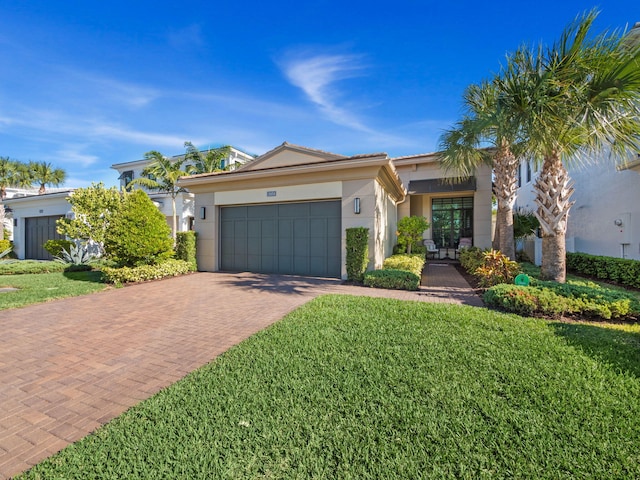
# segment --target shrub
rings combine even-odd
[[[487,305],[497,307],[512,312],[528,316],[550,316],[554,317],[565,314],[593,317],[603,319],[621,318],[640,315],[640,301],[630,293],[604,288],[592,282],[576,282],[570,281],[564,284],[549,281],[545,282],[534,280],[530,287],[503,284],[492,287],[485,292],[484,300]]]
[[[421,216],[410,216],[408,217],[404,217],[398,221],[396,236],[398,236],[398,245],[406,248],[407,253],[412,253],[413,252],[412,248],[416,245],[421,245],[423,232],[428,229],[430,225],[426,218]]]
[[[483,252],[480,248],[475,246],[472,246],[467,248],[460,250],[460,264],[469,274],[473,274],[483,263]]]
[[[12,245],[10,241],[4,239],[0,239],[0,258],[2,258],[9,255],[12,251]]]
[[[583,253],[567,253],[567,268],[572,271],[581,274],[605,280],[608,280],[636,288],[640,288],[640,260],[624,259],[602,256],[591,255]]]
[[[150,265],[159,263],[173,256],[173,241],[171,237],[171,231],[164,216],[152,202],[143,190],[135,190],[125,196],[123,202],[116,215],[112,217],[110,225],[105,234],[105,251],[115,260],[124,266],[131,266]]]
[[[54,257],[60,257],[63,250],[69,251],[73,243],[72,241],[63,239],[50,239],[43,244],[43,248]]]
[[[383,270],[401,270],[410,272],[419,277],[421,276],[425,261],[424,256],[420,254],[397,254],[399,255],[394,255],[386,259],[383,263]]]
[[[66,265],[59,262],[51,261],[21,260],[5,262],[0,262],[0,275],[27,274],[35,274],[46,273],[61,272],[65,270]]]
[[[187,231],[185,232],[177,232],[176,237],[175,257],[176,259],[185,261],[191,265],[192,272],[197,270],[196,249],[196,232],[192,231]]]
[[[356,227],[346,229],[346,267],[348,280],[361,283],[364,277],[364,273],[368,265],[368,235],[369,229],[364,227]]]
[[[478,278],[480,286],[485,288],[504,283],[512,283],[519,270],[519,266],[516,262],[511,260],[499,251],[493,250],[482,253],[483,257],[482,265],[475,270],[474,275]]]
[[[419,290],[420,277],[414,273],[403,270],[387,269],[379,270],[367,272],[364,277],[364,286],[379,288],[405,290]]]
[[[154,280],[172,276],[177,276],[191,272],[191,264],[182,260],[170,259],[155,265],[144,265],[136,267],[125,267],[117,268],[103,267],[104,281],[107,283],[121,284]]]

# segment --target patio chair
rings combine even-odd
[[[461,237],[457,248],[455,252],[456,258],[459,256],[461,250],[472,246],[472,238],[468,237]]]
[[[439,251],[439,250],[432,239],[426,239],[422,242],[426,248],[426,252],[427,258],[431,258],[435,259],[435,255],[440,252]]]

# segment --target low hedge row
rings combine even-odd
[[[572,271],[577,273],[594,277],[599,279],[608,280],[619,283],[623,285],[640,288],[640,261],[636,260],[593,255],[582,253],[567,253],[567,268]]]
[[[420,276],[416,275],[415,273],[404,270],[390,269],[385,269],[381,270],[371,271],[365,273],[364,280],[364,285],[369,287],[402,290],[418,290],[420,283]]]
[[[564,284],[553,282],[544,282],[533,279],[531,286],[525,287],[508,284],[497,285],[487,290],[484,295],[484,301],[488,305],[526,316],[541,316],[558,317],[562,315],[575,315],[600,319],[616,319],[640,316],[640,301],[633,295],[626,292],[604,288],[592,282],[568,282]]]
[[[144,265],[136,267],[126,267],[116,268],[104,267],[102,271],[104,275],[104,279],[105,283],[121,284],[154,280],[172,276],[176,276],[188,273],[192,271],[192,264],[182,260],[170,259],[156,265]]]
[[[52,261],[22,260],[20,261],[14,260],[0,262],[0,275],[29,274],[52,273],[65,271],[68,265],[60,262]]]
[[[383,265],[383,270],[401,270],[410,272],[419,277],[421,276],[425,261],[424,255],[420,254],[396,254],[398,255],[393,255],[384,260]]]

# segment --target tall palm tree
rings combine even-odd
[[[28,165],[18,161],[12,160],[8,157],[0,157],[0,202],[6,197],[6,189],[10,187],[29,187],[33,183],[30,171]]]
[[[184,146],[186,149],[185,160],[191,164],[187,169],[190,174],[211,173],[225,171],[229,169],[229,165],[223,165],[224,160],[230,156],[231,146],[225,146],[207,150],[206,154],[200,151],[190,142],[185,142]]]
[[[513,112],[517,112],[522,133],[526,139],[527,149],[537,163],[543,166],[534,186],[537,208],[536,215],[541,224],[542,236],[542,277],[564,283],[566,277],[565,240],[568,214],[572,205],[573,185],[566,167],[583,163],[606,154],[615,159],[623,159],[640,149],[640,44],[632,45],[618,32],[591,37],[589,33],[598,12],[591,11],[578,18],[565,29],[558,42],[548,48],[521,48],[512,59],[509,73],[503,77],[502,88]]]
[[[39,190],[38,192],[40,195],[46,193],[46,186],[52,186],[56,187],[64,183],[66,176],[66,172],[62,169],[53,167],[51,163],[43,162],[32,162],[28,165],[31,172],[31,182],[39,185]]]
[[[173,160],[166,157],[158,151],[150,151],[145,154],[145,159],[152,160],[142,172],[142,177],[132,180],[126,187],[134,185],[140,185],[149,189],[169,194],[172,201],[172,218],[173,222],[172,235],[175,244],[177,228],[176,197],[180,193],[185,191],[183,187],[178,187],[177,182],[180,177],[188,175],[188,172],[182,168],[185,162],[185,158]]]
[[[493,190],[498,205],[496,229],[499,235],[498,244],[501,251],[511,259],[515,260],[515,248],[513,230],[513,208],[516,200],[518,159],[513,153],[517,146],[518,127],[509,110],[503,108],[496,77],[493,81],[467,87],[462,101],[468,114],[454,128],[445,132],[440,141],[441,154],[440,159],[445,171],[455,169],[461,177],[469,177],[481,163],[492,165],[494,174]],[[487,144],[494,148],[482,148]]]

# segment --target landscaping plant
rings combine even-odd
[[[475,270],[474,274],[478,279],[481,287],[486,288],[503,283],[512,283],[519,270],[519,266],[517,262],[511,260],[506,256],[500,252],[495,250],[491,250],[482,253],[482,265]]]
[[[346,262],[347,280],[362,283],[369,261],[368,256],[368,235],[369,229],[364,227],[356,227],[346,229]]]
[[[176,238],[175,257],[178,260],[182,260],[188,263],[191,267],[191,271],[197,271],[196,248],[196,241],[197,233],[194,231],[187,231],[183,232],[177,232]]]
[[[428,229],[430,225],[426,218],[421,216],[407,216],[409,217],[404,217],[398,221],[396,234],[398,238],[398,246],[406,248],[406,253],[411,254],[414,245],[421,245],[423,232]]]
[[[143,265],[160,263],[174,255],[171,230],[166,221],[164,216],[153,203],[145,192],[141,190],[135,190],[125,195],[123,202],[116,215],[112,218],[108,229],[105,234],[105,250],[110,257],[124,266],[130,267]]]

